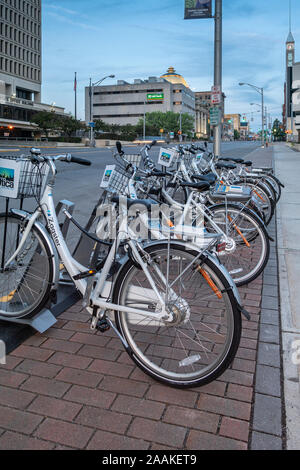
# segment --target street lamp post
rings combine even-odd
[[[94,147],[95,146],[94,137],[94,129],[92,126],[93,120],[94,122],[93,115],[93,101],[94,91],[94,87],[100,85],[105,79],[110,78],[115,78],[115,75],[110,75],[104,77],[98,81],[94,83],[92,83],[92,79],[90,77],[89,95],[90,93],[90,146]]]
[[[222,101],[222,0],[215,0],[215,41],[214,64],[214,86],[220,88],[221,96]],[[214,153],[217,157],[221,155],[222,123],[221,125],[221,121],[217,126],[214,127]]]
[[[265,127],[264,104],[264,89],[251,84],[242,82],[243,83],[239,83],[240,86],[246,85],[249,86],[255,90],[260,94],[261,94],[262,100],[262,105],[261,103],[262,111],[262,146],[264,149],[265,143],[265,138],[264,131]]]
[[[144,99],[144,111],[143,126],[143,141],[147,140],[146,139],[146,99]]]
[[[179,141],[182,142],[182,110],[181,108],[180,115],[180,132]]]

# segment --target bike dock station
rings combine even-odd
[[[243,319],[241,344],[232,366],[220,377],[212,383],[198,389],[178,390],[163,386],[145,375],[127,358],[112,332],[95,336],[89,329],[90,317],[73,297],[72,305],[63,310],[57,322],[49,330],[28,339],[9,355],[9,365],[12,369],[12,374],[24,374],[24,382],[14,387],[18,393],[27,392],[35,395],[35,399],[49,402],[47,410],[42,410],[44,421],[30,436],[35,438],[38,445],[47,445],[50,449],[59,447],[97,449],[101,448],[119,449],[125,445],[127,449],[207,449],[211,448],[237,450],[282,449],[285,443],[280,356],[281,352],[278,287],[277,245],[272,241],[270,259],[264,274],[247,286],[239,288],[244,307],[251,313],[251,322]],[[257,164],[271,166],[273,151],[272,146],[267,149],[259,149],[247,156]],[[82,235],[74,251],[79,262],[87,263],[86,254],[92,241]],[[56,407],[59,400],[64,405],[76,406],[77,414],[76,420],[66,414],[58,414]],[[75,207],[69,201],[61,200],[56,212],[62,215],[65,207],[72,214]],[[28,405],[25,412],[31,417],[39,416],[40,411],[33,405]],[[67,289],[72,292],[67,278],[63,275],[58,294]],[[92,226],[96,211],[95,207],[86,226],[87,232]],[[65,236],[70,228],[67,217],[61,224]],[[273,220],[270,229],[270,236],[276,240],[276,227]],[[9,433],[5,432],[0,438],[7,443]],[[55,426],[55,435],[51,435],[51,426]],[[80,439],[76,438],[71,430],[77,432]],[[168,347],[164,346],[164,352],[168,355]],[[52,311],[60,305],[60,299]]]

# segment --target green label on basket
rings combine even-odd
[[[0,161],[0,196],[4,197],[13,198],[18,198],[18,190],[20,175],[20,164],[12,160],[2,158]]]

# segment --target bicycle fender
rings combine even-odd
[[[45,240],[50,251],[52,260],[53,268],[53,284],[52,291],[58,290],[59,278],[59,259],[58,254],[53,242],[49,237],[49,235],[45,227],[41,223],[36,221],[34,225],[38,232],[40,232]],[[32,215],[28,212],[23,210],[15,209],[11,209],[10,212],[14,215],[24,220],[30,217]]]
[[[230,288],[235,299],[237,306],[237,307],[241,314],[243,314],[248,321],[250,321],[251,317],[249,312],[242,306],[241,301],[240,295],[237,287],[233,280],[228,271],[225,267],[216,256],[210,253],[207,253],[208,257],[214,262],[218,264],[219,269],[221,270],[223,274],[226,278],[230,285]]]

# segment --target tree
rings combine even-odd
[[[177,134],[180,129],[180,114],[169,111],[165,113],[159,112],[146,113],[146,133],[149,135],[154,135],[158,136],[160,134],[160,130],[164,128],[164,133],[168,133],[173,132]],[[187,113],[183,113],[181,116],[181,129],[184,134],[191,135],[194,129],[194,117]],[[143,119],[140,119],[136,127],[137,133],[142,134],[143,133],[144,121]]]
[[[43,133],[48,137],[50,131],[51,132],[59,130],[60,126],[60,117],[56,114],[54,112],[42,111],[37,113],[32,117],[31,122],[37,125],[39,130]]]
[[[285,140],[286,136],[284,131],[283,126],[278,119],[276,119],[273,124],[272,130],[272,134],[275,141],[281,141]]]
[[[72,116],[61,116],[59,120],[59,125],[60,129],[63,133],[69,137],[70,137],[78,130],[82,128],[83,128],[82,123],[78,120],[77,120]]]
[[[240,138],[240,134],[235,128],[234,133],[234,140],[239,140]]]
[[[100,120],[95,120],[95,129],[96,133],[98,131],[107,132],[111,132],[111,126],[103,121],[104,120],[98,119]]]

